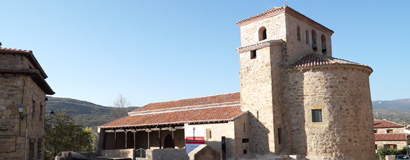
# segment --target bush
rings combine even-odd
[[[377,151],[377,159],[385,160],[384,159],[385,155],[396,155],[394,156],[401,155],[405,155],[407,154],[407,150],[409,149],[408,147],[404,147],[404,148],[400,150],[389,148],[382,148],[378,150]]]

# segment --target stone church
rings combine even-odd
[[[140,148],[150,150],[166,148],[185,149],[184,129],[190,126],[203,125],[206,131],[205,143],[228,158],[246,158],[259,157],[265,155],[294,155],[298,157],[310,159],[334,159],[367,160],[375,159],[374,147],[373,120],[369,83],[369,77],[373,70],[369,66],[333,57],[331,38],[333,31],[293,9],[287,6],[276,7],[246,19],[237,22],[240,28],[241,46],[237,49],[240,61],[240,92],[162,102],[151,103],[133,111],[128,116],[100,126],[100,139],[98,153],[107,154],[114,150],[134,150]],[[221,137],[226,138],[226,146],[221,148]]]

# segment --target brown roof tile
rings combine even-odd
[[[374,128],[402,128],[405,126],[391,121],[383,120],[374,119]]]
[[[150,114],[137,115],[133,116],[128,116],[106,124],[99,127],[104,128],[112,128],[132,126],[135,127],[141,126],[156,125],[166,125],[190,123],[202,123],[223,122],[230,121],[241,115],[247,113],[241,111],[240,106],[231,106],[229,107],[218,107],[201,109],[183,110],[185,111],[170,112]]]
[[[296,61],[287,66],[288,69],[300,69],[313,67],[322,66],[341,65],[352,65],[366,67],[370,69],[372,69],[370,67],[366,65],[353,62],[345,60],[332,57],[325,56],[321,54],[311,53],[309,53],[300,58]]]
[[[406,141],[407,139],[407,135],[403,133],[404,134],[375,134],[375,141]]]
[[[135,110],[131,112],[138,112],[151,110],[170,109],[168,108],[182,107],[200,105],[218,104],[223,103],[235,102],[239,102],[240,100],[240,92],[236,92],[234,93],[230,93],[217,95],[202,97],[184,99],[172,101],[163,102],[151,103]]]

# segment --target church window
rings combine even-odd
[[[247,154],[247,149],[243,149],[243,154]]]
[[[250,59],[256,59],[257,55],[256,54],[256,50],[252,50],[250,54]]]
[[[307,29],[305,35],[306,33],[306,44],[309,44],[309,33]]]
[[[259,36],[259,41],[261,41],[267,39],[267,31],[265,27],[261,27],[259,30],[258,34]]]
[[[322,122],[322,109],[312,109],[312,122]]]
[[[301,41],[301,33],[299,25],[297,28],[297,37],[298,41]]]
[[[249,138],[243,138],[242,141],[242,143],[249,143]]]
[[[317,40],[315,39],[317,39],[315,30],[312,30],[312,47],[313,51],[315,51],[316,53],[317,49]]]
[[[246,132],[246,123],[243,123],[243,131]]]
[[[257,119],[259,119],[259,111],[257,111]]]
[[[322,35],[321,38],[321,43],[322,53],[325,55],[327,53],[326,44],[326,39],[324,35]]]

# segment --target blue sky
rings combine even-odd
[[[239,65],[238,54],[235,49],[240,46],[239,29],[236,22],[277,6],[285,5],[286,0],[219,0],[195,1],[191,0],[161,1],[126,0],[118,1],[99,0],[43,1],[0,0],[0,40],[6,48],[31,49],[49,77],[47,81],[56,92],[55,97],[66,97],[89,101],[98,104],[110,106],[120,94],[128,98],[133,106],[141,106],[147,103],[239,91]],[[410,77],[408,63],[410,56],[410,1],[406,0],[389,1],[385,0],[333,0],[317,0],[313,1],[289,0],[289,6],[320,23],[335,31],[332,37],[333,55],[335,57],[366,64],[372,67],[374,71],[370,77],[372,100],[386,100],[410,98]]]

